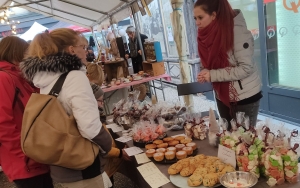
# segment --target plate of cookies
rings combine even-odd
[[[170,176],[170,180],[175,186],[183,188],[190,188],[195,187],[199,188],[212,187],[216,187],[220,186],[219,178],[228,172],[234,172],[235,168],[228,164],[223,163],[218,157],[212,156],[206,156],[201,154],[193,157],[186,158],[179,161],[171,165],[168,169],[168,173]]]
[[[184,136],[178,136],[176,137],[167,137],[162,140],[156,140],[151,144],[146,145],[145,148],[147,149],[145,153],[152,161],[159,163],[167,164],[171,164],[175,163],[179,160],[184,159],[190,156],[194,156],[197,155],[198,151],[196,143],[192,142],[192,139],[188,138]]]

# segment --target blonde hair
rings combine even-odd
[[[37,57],[41,59],[45,57],[50,55],[54,55],[60,52],[64,52],[64,49],[69,46],[76,45],[76,43],[80,40],[79,35],[80,37],[80,33],[71,29],[67,28],[60,28],[54,30],[49,33],[47,32],[41,33],[36,35],[30,44],[26,58],[27,57]]]
[[[88,63],[86,67],[87,68],[87,72],[86,73],[89,80],[89,81],[98,85],[101,86],[104,80],[104,74],[101,66],[95,63]]]

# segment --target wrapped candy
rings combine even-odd
[[[228,125],[228,123],[226,119],[222,118],[223,119],[220,119],[218,123],[219,125],[222,129],[222,133],[217,134],[220,138],[220,144],[235,151],[235,149],[237,141],[232,138],[231,133],[232,132],[227,131]]]
[[[257,176],[259,179],[260,174],[258,165],[259,165],[258,155],[258,151],[256,145],[254,144],[255,138],[250,131],[246,131],[240,138],[240,143],[237,145],[236,150],[236,154],[237,164],[239,168],[240,171],[250,172]]]
[[[269,126],[269,121],[268,124],[263,126],[262,129],[264,133],[264,146],[261,150],[262,152],[260,164],[262,174],[267,177],[267,184],[272,187],[273,186],[282,184],[284,182],[284,178],[283,163],[282,156],[278,147],[274,147],[275,135],[270,129]]]
[[[285,179],[284,180],[283,162],[281,154],[276,148],[274,149],[269,148],[269,150],[265,151],[264,163],[265,169],[265,175],[266,175],[268,179],[267,184],[272,187],[273,186],[277,184],[278,185],[284,183]]]
[[[298,156],[296,150],[299,146],[299,144],[298,143],[294,144],[294,147],[288,147],[290,148],[284,147],[280,149],[280,153],[281,153],[284,166],[284,172],[285,180],[286,180],[290,183],[296,183],[298,180]],[[293,130],[290,137],[288,140],[289,145],[291,145],[291,138],[293,137],[297,137],[298,135],[298,130]]]

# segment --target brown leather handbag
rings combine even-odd
[[[30,158],[40,163],[51,165],[55,165],[77,170],[82,170],[89,166],[93,163],[99,152],[99,146],[95,144],[91,141],[81,136],[77,126],[76,120],[73,116],[69,116],[57,98],[61,90],[63,84],[68,73],[64,73],[59,78],[48,95],[40,94],[32,94],[25,108],[22,125],[21,136],[21,146],[24,153]]]

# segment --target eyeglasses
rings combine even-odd
[[[87,50],[88,48],[88,46],[86,45],[74,45],[74,47],[83,47],[84,50]]]

